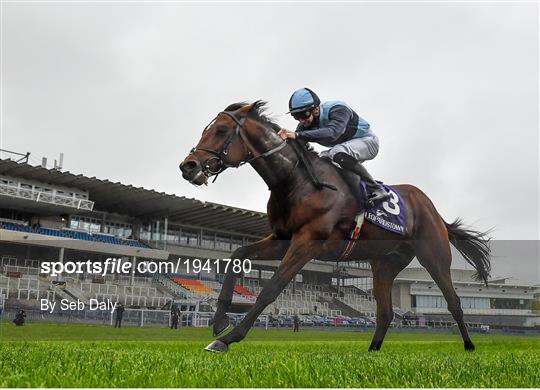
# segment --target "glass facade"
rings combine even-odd
[[[345,286],[354,286],[366,292],[371,291],[373,287],[373,278],[371,277],[364,277],[360,278],[347,278],[344,282]],[[337,279],[333,277],[332,282],[333,285],[337,285]]]
[[[199,237],[200,231],[188,229],[182,229],[180,233],[180,238],[179,243],[180,245],[195,246],[200,246],[199,241]]]
[[[203,248],[207,248],[214,249],[215,247],[215,234],[211,233],[212,232],[203,231],[202,234],[202,238],[201,245]]]
[[[101,232],[101,221],[95,218],[76,216],[72,216],[70,220],[70,224],[69,226],[71,229],[82,230],[92,233],[97,233]]]
[[[495,309],[513,309],[528,310],[532,309],[532,300],[522,299],[500,298],[491,298],[491,307]]]
[[[69,227],[73,229],[86,231],[92,233],[100,233],[110,234],[118,237],[129,238],[133,235],[133,228],[131,224],[123,222],[107,221],[103,225],[101,220],[95,218],[79,216],[71,216]],[[102,231],[102,224],[104,229]]]
[[[476,297],[460,297],[461,305],[462,309],[507,309],[530,310],[532,306],[532,300],[527,300],[512,298],[498,298]],[[447,308],[447,304],[443,296],[431,296],[415,295],[413,301],[413,306],[420,308]]]
[[[124,223],[118,222],[112,222],[106,221],[105,224],[104,231],[102,232],[124,238],[132,238],[133,229],[131,224]]]
[[[207,229],[200,229],[175,225],[168,225],[166,232],[162,221],[159,225],[159,230],[157,224],[145,224],[140,227],[139,236],[141,240],[150,241],[157,241],[161,242],[166,241],[173,244],[198,247],[219,250],[227,252],[231,252],[237,248],[258,241],[255,238],[217,232]],[[113,221],[106,221],[102,231],[102,223],[101,219],[79,216],[71,216],[69,228],[87,231],[93,233],[97,233],[101,232],[125,238],[133,238],[133,225],[125,222]]]
[[[443,296],[429,296],[417,295],[415,297],[416,307],[421,308],[447,308],[447,303]],[[490,298],[474,297],[460,297],[462,309],[490,309]]]

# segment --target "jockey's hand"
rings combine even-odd
[[[278,134],[283,140],[292,139],[296,139],[296,133],[283,128],[278,132]]]

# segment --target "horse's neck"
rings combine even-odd
[[[297,165],[298,161],[297,157],[290,146],[286,147],[271,155],[257,160],[251,164],[256,171],[271,189],[277,186],[286,185],[288,181],[294,173],[293,171]],[[264,126],[260,125],[261,128],[257,134],[248,138],[249,144],[252,154],[256,157],[261,155],[277,147],[283,142],[279,136],[272,130]]]
[[[307,168],[303,165],[311,165],[313,175],[319,178],[326,176],[323,172],[328,173],[328,169],[336,170],[336,168],[327,166],[327,164],[318,158],[303,145],[298,144],[294,146],[290,144],[284,148],[273,154],[264,158],[261,158],[251,164],[272,191],[279,197],[288,197],[291,192],[298,194],[307,194],[311,189],[315,190],[315,184],[307,173]],[[258,129],[250,133],[247,138],[248,143],[248,147],[254,156],[259,156],[269,151],[278,146],[283,142],[279,136],[271,129],[259,123],[257,123]]]

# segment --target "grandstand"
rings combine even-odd
[[[157,274],[140,273],[99,275],[87,273],[53,276],[39,273],[42,261],[89,261],[101,263],[113,257],[135,265],[144,260],[159,262],[189,259],[227,259],[234,249],[258,240],[269,233],[266,215],[258,212],[182,197],[85,176],[8,160],[0,160],[0,299],[8,312],[19,307],[39,310],[40,299],[88,302],[92,299],[120,302],[129,309],[155,313],[168,310],[175,304],[185,312],[210,311],[214,308],[225,276],[213,267],[195,275],[183,262],[176,271]],[[372,281],[369,263],[358,261],[336,264],[314,260],[306,265],[272,305],[267,308],[264,314],[286,316],[297,315],[331,318],[334,324],[361,318],[371,322],[375,318],[376,302],[372,294]],[[539,319],[532,307],[534,295],[540,293],[538,287],[510,285],[504,280],[493,281],[494,289],[481,291],[481,286],[472,280],[472,272],[456,271],[453,276],[466,313],[476,322],[502,326],[534,326]],[[441,294],[429,276],[422,270],[408,269],[399,275],[393,290],[393,298],[397,323],[405,318],[421,323],[428,321],[451,321]],[[252,261],[252,271],[239,279],[234,287],[232,312],[246,312],[272,276],[279,262],[275,261]],[[160,323],[158,315],[143,318],[142,314],[134,321]]]
[[[64,229],[55,229],[39,227],[31,227],[23,223],[0,222],[0,229],[37,234],[69,239],[82,240],[100,242],[118,245],[124,245],[136,247],[148,248],[148,246],[141,242],[136,240],[120,238],[113,235],[98,233],[93,233],[66,228]]]

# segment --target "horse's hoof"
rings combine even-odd
[[[227,330],[230,326],[230,322],[228,318],[224,318],[226,319],[224,321],[214,322],[213,329],[213,336],[216,337],[218,336]]]
[[[376,352],[380,350],[382,345],[382,342],[372,342],[369,347],[368,352]]]
[[[223,342],[219,340],[215,340],[207,346],[205,347],[205,351],[213,352],[218,353],[223,353],[227,351],[228,349],[228,345]]]
[[[475,350],[475,348],[474,344],[470,341],[465,341],[464,344],[465,350],[471,352]]]

